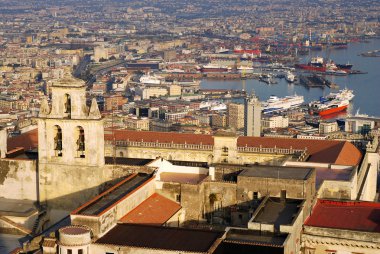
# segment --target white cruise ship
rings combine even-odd
[[[281,98],[272,95],[268,100],[262,103],[262,110],[264,114],[265,114],[282,111],[285,110],[299,106],[303,103],[304,103],[304,97],[295,95],[291,96],[287,96],[283,98]]]

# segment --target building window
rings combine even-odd
[[[122,152],[120,152],[119,155],[120,157],[124,157],[124,153]]]
[[[67,252],[67,254],[72,254],[73,253],[71,249],[68,249]]]
[[[228,147],[224,147],[223,146],[222,151],[223,156],[228,156]]]
[[[77,147],[78,157],[83,158],[85,158],[85,136],[84,129],[82,127],[78,126],[76,129],[77,137],[77,142],[76,140]]]
[[[65,98],[64,103],[65,112],[63,113],[68,113],[70,116],[71,112],[71,98],[69,94],[65,94]]]
[[[56,125],[54,127],[54,144],[55,156],[62,156],[62,130],[60,126]]]
[[[258,192],[253,192],[253,199],[256,200],[258,199]]]
[[[78,252],[78,254],[83,254],[83,249],[79,249]]]
[[[180,194],[176,194],[176,202],[180,203],[181,201],[181,195]]]

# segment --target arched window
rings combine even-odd
[[[76,141],[78,157],[85,158],[85,135],[84,130],[81,126],[77,126],[79,127],[76,127],[76,137],[77,137]]]
[[[55,155],[58,156],[62,156],[62,130],[60,126],[56,125],[54,127],[54,145]]]
[[[65,113],[68,113],[70,116],[71,112],[71,98],[69,94],[65,94],[64,105],[65,109]]]
[[[124,157],[124,153],[122,151],[120,152],[119,153],[119,157]]]

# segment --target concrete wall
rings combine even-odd
[[[201,174],[208,175],[209,171],[208,168],[198,167],[182,166],[174,165],[168,161],[159,159],[149,163],[149,167],[153,167],[157,168],[156,179],[156,180],[160,181],[160,174],[165,172],[170,173],[178,173],[197,174]]]
[[[379,167],[379,162],[380,156],[376,153],[370,153],[366,153],[359,170],[357,179],[358,183],[358,194],[357,199],[365,201],[375,201],[377,184],[377,178]]]
[[[281,190],[286,190],[286,194],[287,198],[305,199],[305,207],[311,207],[311,203],[315,192],[315,170],[307,180],[283,179],[266,178],[256,177],[252,177],[238,176],[237,187],[237,202],[240,203],[251,201],[253,192],[258,192],[259,197],[265,196],[280,197]],[[310,208],[305,212],[308,213]]]
[[[110,229],[116,225],[117,221],[136,207],[154,193],[155,185],[153,179],[144,185],[140,187],[133,192],[125,198],[118,201],[115,206],[101,214],[100,216],[73,215],[69,216],[71,217],[72,224],[79,225],[85,225],[91,228],[94,236],[100,237],[106,233]]]
[[[195,161],[208,162],[210,156],[212,156],[212,151],[187,150],[180,149],[150,148],[148,149],[144,147],[117,147],[116,152],[117,157],[121,153],[123,153],[124,157],[133,158],[155,159],[161,157],[167,160],[176,160],[191,161]],[[105,151],[105,156],[112,156],[114,151],[112,145],[107,145]]]
[[[38,191],[37,162],[34,160],[27,160],[5,159],[0,159],[0,197],[11,199],[24,199],[38,201]]]
[[[302,235],[302,242],[304,249],[308,249],[315,250],[315,254],[326,253],[325,249],[326,250],[334,250],[338,253],[359,253],[374,254],[380,252],[380,234],[376,233],[364,232],[345,230],[305,226]]]

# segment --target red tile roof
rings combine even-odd
[[[362,156],[361,152],[352,144],[350,142],[344,141],[321,140],[285,138],[256,137],[248,137],[242,136],[238,138],[238,146],[242,147],[246,146],[251,147],[260,147],[260,145],[264,148],[271,148],[276,146],[278,148],[284,148],[303,149],[307,148],[307,150],[310,155],[309,162],[326,163],[332,163],[332,164],[356,166],[360,163]]]
[[[9,137],[7,141],[8,143],[8,151],[13,150],[16,148],[22,147],[26,149],[25,150],[33,149],[38,147],[38,129],[35,129],[20,135],[10,138]]]
[[[310,226],[328,228],[342,229],[358,231],[373,232],[380,233],[380,203],[370,202],[362,202],[350,201],[346,202],[342,201],[338,201],[318,200],[317,204],[314,208],[310,217],[306,220],[305,225]]]
[[[260,145],[264,148],[271,148],[275,147],[280,148],[307,149],[310,155],[309,162],[328,163],[343,165],[355,166],[360,163],[362,156],[361,152],[350,142],[342,141],[320,140],[298,139],[281,138],[259,137],[250,137],[240,136],[238,139],[238,147],[259,147]],[[184,144],[193,144],[214,145],[213,135],[195,134],[188,134],[168,132],[130,131],[132,130],[114,130],[112,135],[111,130],[106,130],[105,136],[105,140],[113,140],[113,136],[118,141],[137,141],[154,142]],[[36,148],[38,145],[38,133],[36,129],[18,136],[8,139],[8,151],[18,147],[24,147],[25,149]]]
[[[320,140],[299,139],[281,138],[257,137],[250,137],[240,136],[237,141],[238,147],[242,147],[246,146],[251,147],[260,147],[260,145],[264,148],[284,148],[303,149],[307,148],[310,155],[309,162],[328,163],[355,166],[360,163],[362,156],[361,152],[352,144],[349,142],[342,141]],[[180,133],[158,132],[134,131],[129,130],[114,130],[115,140],[143,141],[150,142],[172,143],[181,144],[193,144],[214,145],[213,135],[185,134]],[[113,140],[113,135],[110,130],[108,134],[104,135],[106,140]]]
[[[166,222],[176,213],[181,209],[181,206],[177,203],[158,194],[156,192],[152,195],[130,212],[120,219],[121,222],[126,223],[140,224],[155,225],[162,225]]]

